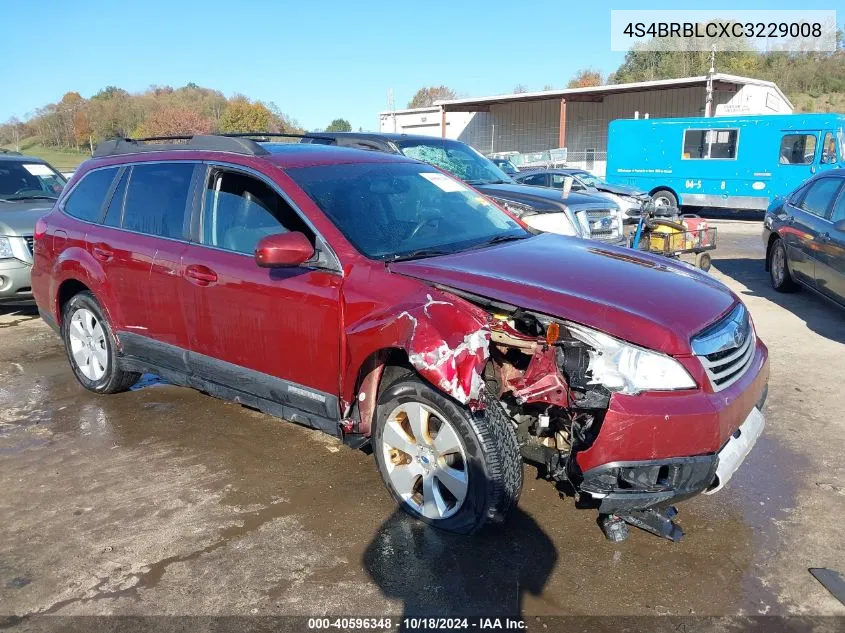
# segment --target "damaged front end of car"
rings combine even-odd
[[[624,404],[611,406],[643,391],[680,391],[695,389],[697,383],[683,364],[671,356],[648,350],[574,323],[497,302],[456,289],[440,287],[489,312],[489,355],[483,369],[484,392],[496,398],[511,418],[523,459],[538,468],[539,476],[555,483],[561,494],[576,497],[576,506],[599,511],[599,524],[608,538],[617,542],[627,537],[627,524],[676,541],[683,533],[672,520],[676,512],[672,504],[705,491],[714,483],[718,459],[713,455],[646,460],[616,461],[595,466],[591,451],[609,414],[614,425],[603,437],[605,445],[629,441],[628,433],[617,422],[624,414]],[[658,433],[659,429],[630,426],[628,431]]]

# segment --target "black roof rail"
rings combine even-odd
[[[0,153],[8,155],[15,155],[19,156],[22,155],[21,152],[16,151],[4,148],[0,148]]]
[[[267,142],[274,138],[315,138],[331,141],[335,140],[331,135],[321,135],[321,133],[284,133],[262,132],[246,132],[244,133],[222,133],[219,135],[231,138],[247,138],[255,140],[259,142]]]
[[[108,140],[98,144],[93,156],[100,157],[139,153],[179,150],[197,150],[218,151],[256,156],[270,154],[267,150],[253,140],[225,135],[185,135],[183,136],[166,136],[135,138],[120,138]],[[167,143],[162,141],[178,141],[173,143]]]

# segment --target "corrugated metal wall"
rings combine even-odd
[[[591,148],[599,152],[606,152],[608,123],[612,120],[622,118],[632,118],[637,110],[642,117],[647,113],[654,118],[677,116],[698,116],[703,114],[705,91],[700,87],[647,91],[608,96],[602,102],[568,102],[567,107],[567,146],[572,153]],[[546,150],[558,147],[560,106],[558,98],[543,101],[492,105],[489,113],[478,113],[460,136],[460,140],[469,143],[484,153],[510,151],[529,152]],[[731,91],[716,91],[715,104],[727,103],[735,93]]]
[[[507,151],[518,151],[523,152],[547,150],[558,146],[560,106],[558,99],[534,102],[505,104],[491,106],[490,112],[481,112],[476,115],[459,138],[484,153]]]
[[[704,88],[698,87],[683,88],[632,93],[605,97],[601,103],[583,102],[571,102],[567,104],[567,114],[566,145],[570,152],[578,153],[590,148],[594,149],[598,152],[607,152],[607,134],[609,122],[616,119],[633,118],[637,111],[642,118],[647,114],[652,118],[703,116],[706,93]],[[714,104],[726,103],[735,95],[734,91],[720,91],[714,92]]]

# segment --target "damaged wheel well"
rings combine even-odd
[[[370,434],[376,405],[381,394],[388,386],[403,376],[414,371],[409,361],[407,352],[400,348],[383,348],[372,353],[365,359],[359,370],[355,385],[354,396],[355,400],[351,405],[350,415],[354,418],[357,411],[358,425],[356,432],[366,436]]]

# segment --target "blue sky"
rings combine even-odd
[[[610,8],[680,8],[677,2],[660,2],[605,4],[600,2],[427,0],[421,2],[242,0],[223,2],[212,0],[71,1],[0,2],[0,21],[4,26],[0,45],[0,122],[12,116],[23,118],[39,106],[59,100],[66,91],[77,91],[87,98],[108,84],[136,92],[155,84],[178,87],[189,82],[274,103],[308,129],[323,127],[336,117],[348,118],[354,128],[375,129],[378,124],[377,113],[387,107],[387,91],[392,87],[397,107],[404,107],[419,86],[447,84],[466,97],[511,92],[518,83],[537,91],[547,84],[562,88],[577,69],[590,66],[608,74],[620,64],[625,54],[609,51]],[[795,2],[770,0],[763,2],[732,3],[733,8],[795,9]],[[802,8],[832,9],[834,2],[802,1]],[[710,3],[701,1],[682,8],[708,8]]]

